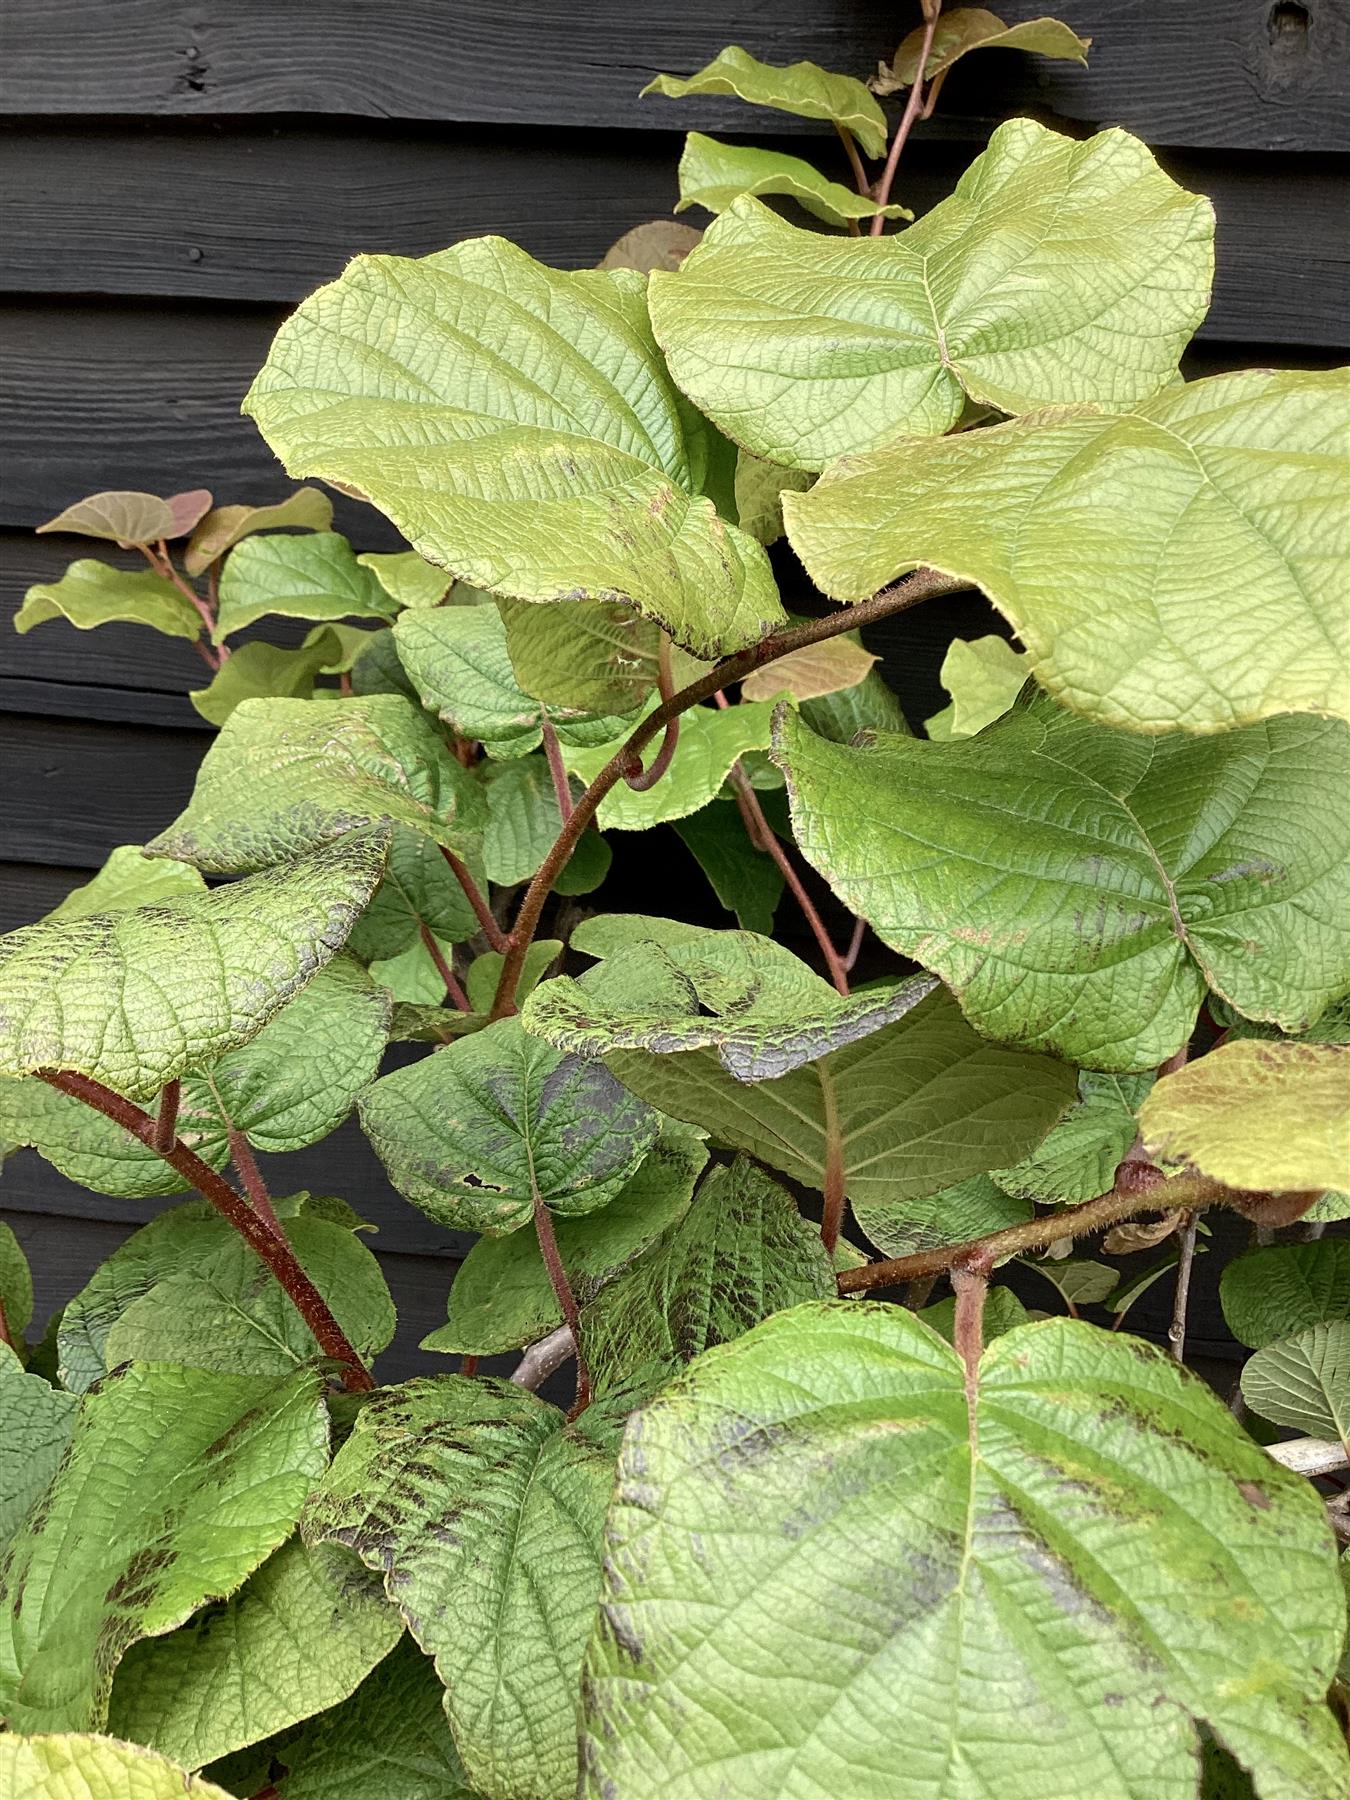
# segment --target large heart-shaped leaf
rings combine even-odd
[[[125,912],[39,922],[0,939],[0,1074],[18,1075],[46,1069],[79,1071],[136,1100],[149,1100],[167,1082],[249,1040],[334,956],[380,878],[387,841],[384,833],[352,833],[292,863],[206,893]]]
[[[424,713],[396,694],[375,694],[318,701],[253,700],[238,704],[203,760],[188,807],[149,847],[155,854],[178,858],[214,874],[265,867],[376,821],[405,825],[452,849],[470,846],[486,818],[481,790],[473,775],[457,761]]]
[[[0,1556],[48,1486],[67,1447],[74,1427],[76,1400],[54,1388],[40,1376],[26,1372],[11,1345],[0,1343],[0,1416],[4,1424],[0,1436]]]
[[[1350,542],[1350,509],[1345,502],[1343,432],[1350,372],[1248,372],[1168,388],[1122,416],[1076,408],[932,442],[912,442],[835,468],[809,492],[783,501],[789,536],[817,584],[839,599],[859,600],[906,571],[927,563],[984,589],[1017,630],[1041,684],[1078,710],[1127,729],[1215,731],[1291,710],[1350,716],[1350,616],[1341,584]]]
[[[831,122],[851,132],[868,156],[879,157],[886,148],[887,126],[884,113],[868,88],[855,77],[830,72],[811,62],[801,61],[785,66],[765,64],[735,44],[724,49],[706,65],[686,78],[661,73],[642,90],[643,95],[655,93],[678,99],[693,96],[731,96],[748,103],[808,119]]]
[[[308,298],[282,329],[244,405],[290,472],[314,474],[362,494],[388,515],[420,553],[478,587],[528,601],[598,599],[630,602],[698,655],[717,656],[754,640],[783,616],[762,547],[723,520],[701,492],[706,452],[703,436],[693,434],[649,331],[644,278],[628,271],[554,272],[500,238],[481,238],[423,259],[359,256],[336,281]]]
[[[138,1639],[173,1630],[209,1599],[227,1596],[290,1534],[307,1493],[326,1465],[327,1426],[318,1376],[307,1370],[288,1381],[217,1375],[175,1367],[139,1365],[124,1371],[82,1401],[71,1445],[39,1510],[22,1528],[0,1573],[0,1705],[12,1730],[97,1730],[104,1720],[114,1670],[124,1651]]]
[[[326,621],[355,617],[387,617],[393,608],[374,573],[359,565],[347,539],[334,532],[316,532],[307,536],[283,534],[247,537],[229,556],[220,577],[218,617],[213,637],[217,644],[259,618],[271,615]]]
[[[613,1199],[654,1143],[660,1123],[654,1111],[622,1088],[601,1065],[561,1054],[538,1038],[526,1036],[518,1019],[504,1019],[382,1078],[367,1090],[360,1103],[362,1124],[396,1188],[438,1221],[489,1233],[511,1232],[531,1221],[537,1203],[567,1217],[587,1213]]]
[[[403,1620],[387,1602],[382,1587],[347,1550],[326,1544],[308,1548],[294,1538],[277,1551],[228,1601],[207,1609],[178,1631],[134,1645],[120,1665],[112,1688],[108,1724],[109,1734],[149,1746],[193,1769],[284,1729],[346,1699],[403,1635]]]
[[[1187,193],[1164,175],[1143,143],[1116,129],[1080,143],[1018,118],[1000,127],[948,199],[899,236],[840,240],[793,226],[753,199],[739,199],[717,220],[677,272],[651,276],[651,319],[677,382],[723,431],[752,453],[798,468],[819,469],[839,457],[873,451],[902,437],[939,435],[956,423],[968,398],[1013,414],[1077,401],[1123,410],[1167,383],[1208,305],[1214,217],[1208,200]]]
[[[28,588],[13,628],[22,635],[40,624],[59,617],[83,631],[108,623],[128,622],[147,626],[164,634],[194,640],[203,631],[203,619],[191,603],[171,582],[149,570],[121,570],[89,558],[72,563],[58,581],[38,583]]]
[[[224,1790],[144,1748],[97,1735],[55,1734],[30,1737],[11,1735],[0,1738],[0,1791],[7,1800],[186,1800],[231,1800]]]
[[[471,1783],[500,1800],[570,1800],[575,1791],[579,1670],[600,1583],[600,1537],[613,1474],[613,1457],[533,1395],[507,1382],[452,1377],[412,1382],[372,1396],[305,1512],[306,1537],[344,1543],[382,1574],[418,1643],[435,1656],[458,1749]]]
[[[785,1312],[704,1357],[629,1423],[606,1533],[605,1588],[585,1678],[584,1795],[684,1791],[742,1797],[789,1793],[804,1800],[954,1800],[1023,1792],[1051,1799],[1170,1800],[1196,1792],[1199,1726],[1209,1725],[1273,1800],[1343,1792],[1345,1747],[1324,1698],[1345,1627],[1333,1546],[1318,1497],[1247,1438],[1216,1398],[1157,1349],[1057,1319],[999,1335],[971,1370],[937,1334],[901,1309],[835,1301]]]
[[[1350,982],[1350,819],[1338,797],[1350,788],[1350,734],[1343,726],[1291,715],[1217,737],[1151,739],[1089,725],[1041,696],[970,739],[937,744],[892,736],[858,749],[826,743],[785,713],[778,734],[778,756],[788,774],[795,836],[804,855],[885,941],[944,977],[979,1030],[1110,1072],[1154,1068],[1187,1041],[1208,987],[1247,1012],[1298,1030]]]

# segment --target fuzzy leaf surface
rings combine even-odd
[[[502,598],[497,605],[505,625],[507,651],[515,680],[524,693],[553,708],[571,708],[596,716],[626,714],[635,710],[650,695],[656,680],[659,629],[626,604],[584,599],[552,608]]]
[[[1220,1298],[1225,1321],[1237,1341],[1258,1350],[1320,1324],[1350,1320],[1350,1239],[1328,1237],[1312,1242],[1269,1246],[1253,1249],[1228,1264],[1220,1281]]]
[[[865,85],[854,77],[833,73],[810,61],[801,61],[785,66],[765,64],[734,44],[724,49],[706,65],[687,78],[661,73],[642,90],[644,95],[655,93],[677,99],[693,96],[728,95],[752,104],[800,117],[840,124],[856,137],[864,153],[879,158],[886,148],[887,125],[884,113]]]
[[[1137,1133],[1136,1113],[1154,1082],[1150,1074],[1127,1076],[1103,1075],[1085,1071],[1078,1078],[1078,1101],[1035,1150],[1019,1164],[995,1171],[993,1178],[1005,1193],[1043,1204],[1079,1204],[1106,1192],[1114,1185],[1116,1171],[1133,1144]]]
[[[5,1424],[0,1436],[0,1556],[18,1533],[28,1515],[47,1488],[68,1445],[74,1426],[77,1401],[70,1395],[58,1391],[39,1375],[26,1372],[11,1346],[0,1343],[0,1416]]]
[[[428,562],[414,551],[393,553],[364,553],[357,556],[357,563],[373,573],[386,594],[398,607],[416,609],[438,606],[445,598],[454,580],[448,571]]]
[[[317,532],[307,535],[278,534],[249,537],[230,553],[220,577],[219,610],[212,641],[218,644],[257,619],[272,615],[326,621],[357,617],[387,617],[392,610],[386,592],[373,573],[359,565],[347,539],[336,532]]]
[[[318,489],[303,486],[283,501],[263,506],[236,504],[215,508],[204,517],[193,533],[184,555],[184,565],[189,575],[201,574],[214,561],[242,539],[257,532],[289,528],[326,532],[332,527],[332,501]]]
[[[1339,1440],[1350,1446],[1350,1319],[1340,1319],[1327,1324],[1320,1324],[1258,1351],[1244,1366],[1241,1379],[1242,1394],[1253,1411],[1272,1422],[1318,1438]]]
[[[231,1800],[224,1790],[138,1745],[117,1742],[103,1736],[61,1733],[26,1737],[14,1735],[0,1737],[0,1800],[185,1800]]]

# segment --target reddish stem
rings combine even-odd
[[[255,1212],[276,1236],[284,1238],[284,1231],[272,1205],[271,1198],[254,1156],[251,1145],[245,1133],[231,1124],[228,1129],[228,1142],[232,1161]]]
[[[493,950],[505,955],[509,950],[511,941],[501,929],[487,902],[464,863],[452,850],[442,844],[441,852],[469,902],[486,939]]]
[[[991,1262],[984,1257],[953,1268],[952,1278],[956,1301],[953,1342],[963,1364],[972,1443],[974,1448],[979,1365],[983,1352],[983,1317]]]
[[[178,1078],[166,1083],[161,1093],[152,1147],[161,1154],[172,1147],[176,1141],[176,1128],[181,1092],[181,1084]]]
[[[2,1297],[0,1297],[0,1343],[14,1349],[14,1339],[7,1318]]]
[[[867,929],[867,921],[859,916],[855,921],[848,948],[841,960],[843,968],[850,975],[856,964]]]
[[[158,1153],[233,1226],[268,1267],[299,1312],[325,1355],[342,1365],[342,1381],[350,1391],[368,1391],[375,1386],[372,1378],[283,1235],[276,1235],[250,1205],[227,1181],[179,1142]],[[146,1112],[88,1076],[66,1071],[39,1071],[39,1078],[104,1115],[154,1150],[155,1120]]]
[[[778,866],[822,953],[831,981],[841,995],[847,996],[850,991],[847,968],[837,951],[827,929],[786,851],[767,820],[749,777],[738,762],[732,769],[729,778],[752,844],[769,855]]]
[[[846,1194],[842,1139],[833,1079],[822,1063],[817,1063],[816,1068],[822,1096],[826,1144],[823,1180],[823,1204],[821,1230],[821,1241],[827,1255],[833,1257],[841,1232]]]
[[[173,565],[165,542],[161,540],[157,548],[144,544],[138,546],[156,574],[172,583],[193,606],[204,624],[208,639],[213,636],[216,620],[214,609],[192,586],[183,579]],[[228,649],[196,639],[193,644],[212,671],[217,670],[229,654]]]
[[[556,731],[547,713],[542,713],[540,722],[543,745],[562,822],[566,822],[572,810],[572,800],[569,780]]]
[[[904,111],[893,138],[883,172],[876,186],[876,198],[881,208],[889,202],[893,183],[901,153],[915,122],[923,115],[925,72],[941,8],[941,0],[925,0],[925,25],[915,80],[910,90]],[[884,214],[879,210],[872,220],[870,229],[872,237],[881,235],[885,222]]]
[[[680,727],[680,717],[677,713],[668,720],[660,747],[650,766],[644,770],[639,759],[635,754],[633,761],[636,766],[625,771],[624,779],[629,787],[636,791],[646,791],[654,787],[670,767],[678,746]],[[658,687],[661,701],[668,704],[673,694],[673,681],[670,638],[663,632],[660,637],[658,663]]]
[[[480,1360],[477,1354],[466,1354],[461,1359],[460,1374],[468,1378],[476,1377]]]
[[[578,1416],[591,1401],[590,1375],[582,1352],[579,1319],[579,1309],[558,1249],[551,1218],[542,1200],[536,1195],[534,1203],[534,1222],[539,1246],[554,1292],[576,1345],[576,1391],[573,1405],[568,1414],[569,1421]]]
[[[467,1013],[473,1010],[467,995],[442,951],[433,933],[425,921],[419,920],[419,932],[421,940],[445,986],[447,999],[459,1010]]]
[[[851,131],[840,122],[835,121],[836,128],[849,160],[856,188],[859,194],[865,198],[872,199],[870,183],[859,153],[855,139]]]

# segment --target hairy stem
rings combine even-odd
[[[543,744],[561,820],[565,823],[572,811],[572,801],[569,781],[556,731],[548,714],[543,712],[540,721]]]
[[[424,946],[445,986],[447,999],[459,1010],[466,1013],[473,1010],[467,995],[426,922],[419,919],[419,935]]]
[[[372,1378],[283,1235],[274,1233],[252,1207],[226,1180],[179,1142],[158,1153],[237,1230],[273,1274],[299,1312],[325,1355],[342,1365],[342,1382],[351,1391],[368,1391],[375,1386]],[[155,1121],[151,1115],[90,1077],[66,1071],[40,1071],[39,1078],[104,1115],[154,1150]]]
[[[833,1078],[821,1062],[816,1067],[822,1098],[825,1132],[825,1156],[823,1180],[823,1204],[821,1228],[821,1241],[827,1256],[833,1257],[841,1231],[845,1200],[845,1174],[842,1138]]]
[[[966,1265],[953,1268],[952,1279],[956,1300],[953,1342],[965,1370],[965,1387],[970,1417],[970,1427],[973,1440],[976,1425],[975,1406],[978,1395],[978,1370],[983,1351],[983,1318],[991,1262],[982,1258]]]
[[[846,996],[850,993],[847,969],[787,852],[767,820],[749,777],[738,762],[730,771],[730,780],[752,844],[774,860],[805,919],[819,947],[832,983],[841,995]]]
[[[919,55],[916,76],[908,96],[905,108],[892,140],[883,172],[876,186],[876,198],[880,206],[885,206],[889,201],[900,156],[916,121],[924,115],[925,72],[941,8],[941,0],[924,0],[925,27]],[[885,222],[884,215],[879,211],[871,221],[871,236],[881,235]]]
[[[228,1127],[228,1138],[231,1160],[255,1212],[276,1236],[284,1238],[283,1229],[273,1207],[272,1201],[246,1134],[234,1125]]]
[[[537,930],[547,898],[587,826],[592,822],[603,799],[631,767],[633,758],[662,731],[669,718],[685,712],[756,669],[801,648],[888,617],[935,596],[960,590],[962,582],[923,568],[868,599],[823,618],[807,621],[766,637],[727,658],[649,713],[584,791],[529,886],[513,927],[492,1011],[493,1018],[508,1016],[515,1010],[515,996],[527,952]]]
[[[577,1375],[574,1405],[568,1413],[569,1420],[578,1416],[590,1402],[591,1393],[589,1372],[580,1346],[579,1309],[558,1249],[551,1218],[542,1200],[536,1195],[534,1202],[534,1222],[540,1250],[555,1294],[576,1348]]]
[[[203,598],[175,569],[165,542],[161,540],[156,548],[143,544],[139,546],[154,572],[171,583],[191,603],[201,619],[209,641],[194,640],[194,646],[212,671],[218,670],[229,654],[228,647],[223,646],[216,648],[209,640],[213,635],[216,623],[216,614],[213,605]]]
[[[1168,1334],[1169,1347],[1174,1360],[1181,1364],[1184,1360],[1187,1325],[1187,1314],[1191,1277],[1195,1253],[1198,1222],[1198,1213],[1187,1213],[1178,1228],[1179,1248],[1172,1313]]]
[[[181,1084],[178,1078],[166,1083],[161,1093],[155,1124],[153,1147],[156,1152],[162,1153],[172,1147],[176,1141],[176,1130],[181,1091]]]
[[[509,951],[510,941],[499,925],[482,893],[462,860],[446,846],[440,845],[441,853],[462,889],[491,948],[500,954]],[[564,821],[564,831],[568,827]]]

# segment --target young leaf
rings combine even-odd
[[[259,618],[272,615],[327,621],[356,617],[388,617],[393,608],[376,576],[359,565],[346,538],[330,531],[304,535],[250,536],[231,551],[221,571],[218,617],[212,640],[217,644]]]
[[[909,736],[909,726],[898,700],[881,675],[874,668],[855,686],[799,703],[801,721],[817,735],[836,743],[849,744],[861,733],[883,732]]]
[[[117,1742],[107,1737],[69,1733],[25,1737],[14,1735],[0,1737],[0,1791],[7,1800],[231,1800],[224,1790],[138,1745]]]
[[[701,231],[670,219],[663,218],[642,223],[621,235],[609,248],[597,266],[600,270],[631,269],[645,274],[657,269],[670,270],[678,267],[683,258],[701,240]]]
[[[284,501],[264,506],[232,505],[217,508],[207,514],[193,533],[184,555],[184,566],[189,575],[198,575],[240,540],[259,531],[290,529],[329,531],[332,524],[332,505],[327,496],[316,488],[300,487]]]
[[[76,1399],[54,1388],[40,1376],[26,1372],[12,1347],[0,1342],[0,1416],[4,1422],[0,1437],[0,1557],[4,1552],[51,1481],[69,1443],[75,1421]]]
[[[326,1465],[327,1427],[317,1376],[307,1370],[285,1382],[167,1367],[135,1366],[110,1379],[82,1401],[69,1450],[39,1510],[20,1531],[0,1575],[0,1702],[12,1731],[100,1729],[116,1664],[132,1642],[176,1628],[209,1599],[227,1596],[291,1533],[306,1495]]]
[[[793,226],[753,199],[738,199],[712,226],[676,273],[650,277],[651,320],[677,383],[725,433],[757,455],[806,470],[912,437],[939,436],[957,422],[968,398],[1013,414],[1073,402],[1094,402],[1118,411],[1142,401],[1169,381],[1209,302],[1214,216],[1208,199],[1189,194],[1164,175],[1142,142],[1116,129],[1079,143],[1023,118],[1001,125],[950,196],[900,236],[841,240]]]
[[[282,1788],[286,1800],[421,1800],[481,1800],[468,1786],[443,1707],[444,1691],[431,1662],[406,1635],[394,1651],[377,1666],[348,1702],[316,1717],[279,1746],[278,1755],[287,1768]]]
[[[187,534],[211,505],[212,496],[207,490],[195,490],[164,498],[140,491],[107,491],[87,497],[36,528],[37,533],[56,532],[70,533],[113,541],[125,549]]]
[[[642,90],[643,95],[657,93],[673,98],[709,95],[730,95],[749,103],[805,118],[835,123],[849,131],[868,157],[880,157],[886,148],[887,126],[884,113],[865,85],[854,77],[832,73],[804,60],[784,67],[765,64],[734,44],[720,52],[713,60],[687,78],[660,74]]]
[[[393,632],[400,660],[425,706],[438,713],[463,738],[480,741],[493,758],[520,756],[539,746],[541,705],[519,689],[508,653],[504,623],[494,606],[405,612]]]
[[[772,699],[786,693],[799,702],[852,688],[864,680],[879,658],[866,651],[853,635],[843,635],[791,653],[750,674],[741,684],[743,698],[751,701]]]
[[[690,815],[715,798],[737,759],[750,750],[768,747],[773,709],[766,703],[747,703],[721,710],[698,706],[681,715],[678,746],[667,773],[647,791],[631,789],[625,782],[615,786],[600,804],[597,821],[603,830],[637,831]],[[620,747],[622,736],[591,749],[570,744],[564,746],[564,759],[569,772],[589,784]]]
[[[797,1308],[710,1352],[641,1413],[626,1437],[607,1529],[600,1622],[586,1662],[583,1792],[690,1792],[840,1794],[859,1800],[1007,1793],[1101,1794],[1132,1800],[1193,1793],[1202,1720],[1282,1800],[1341,1788],[1345,1751],[1324,1697],[1344,1628],[1331,1537],[1309,1484],[1273,1465],[1210,1394],[1157,1350],[1071,1321],[1049,1320],[998,1336],[975,1370],[904,1309],[841,1301]],[[921,1723],[897,1741],[895,1695]],[[858,1552],[884,1542],[884,1558]]]
[[[900,1200],[870,1202],[853,1200],[853,1212],[864,1235],[886,1257],[897,1257],[978,1238],[1033,1217],[1034,1209],[1028,1201],[1008,1195],[986,1174],[976,1175],[938,1192]]]
[[[1103,1303],[1116,1292],[1120,1272],[1112,1266],[1087,1259],[1045,1257],[1041,1259],[1027,1258],[1019,1259],[1020,1265],[1040,1275],[1057,1290],[1071,1311],[1079,1306]]]
[[[581,1311],[581,1340],[596,1392],[653,1391],[712,1345],[736,1338],[774,1311],[835,1293],[835,1271],[815,1225],[802,1218],[791,1195],[743,1156],[708,1173],[688,1210]]]
[[[253,698],[310,699],[318,674],[332,669],[336,661],[344,660],[341,646],[329,630],[325,630],[298,648],[285,649],[256,640],[236,646],[229,658],[221,664],[206,687],[190,691],[189,698],[195,710],[217,728],[222,727],[239,704]]]
[[[1140,1111],[1140,1132],[1150,1156],[1185,1162],[1233,1188],[1277,1191],[1332,1188],[1345,1183],[1350,1165],[1350,1045],[1239,1039],[1159,1080]]]
[[[28,588],[13,627],[22,635],[42,623],[60,616],[82,631],[110,623],[128,622],[147,626],[167,635],[196,640],[203,629],[203,619],[187,598],[166,579],[148,570],[121,570],[88,558],[71,563],[58,582],[37,583]]]
[[[1350,636],[1338,583],[1350,542],[1350,509],[1344,508],[1341,432],[1350,372],[1248,371],[1166,388],[1121,417],[1076,408],[926,443],[913,442],[839,466],[807,493],[784,501],[789,536],[816,583],[837,599],[860,599],[917,565],[930,564],[983,589],[1018,631],[1038,682],[1079,711],[1134,731],[1217,731],[1293,710],[1348,716]]]
[[[148,847],[156,854],[187,861],[211,874],[263,867],[343,836],[376,820],[405,825],[450,848],[469,848],[486,820],[482,792],[472,773],[461,766],[423,713],[395,694],[374,694],[328,701],[245,701],[235,709],[203,760],[188,808]]]
[[[497,605],[505,626],[507,652],[516,683],[525,694],[547,704],[555,719],[557,708],[571,709],[594,717],[627,715],[649,697],[656,682],[659,628],[623,603],[583,600],[555,607],[542,607],[501,598]]]
[[[414,551],[395,553],[364,553],[357,556],[356,562],[373,573],[386,594],[400,608],[418,609],[438,606],[446,598],[454,579],[445,569],[428,562]]]
[[[309,297],[280,332],[244,406],[285,463],[357,491],[387,514],[420,553],[478,587],[528,601],[595,599],[628,601],[697,655],[715,656],[750,643],[783,618],[772,575],[761,547],[722,520],[700,491],[707,446],[687,437],[686,416],[650,335],[643,277],[627,272],[554,272],[501,239],[483,237],[426,258],[357,257],[338,280]]]
[[[334,956],[380,878],[387,841],[382,833],[361,832],[280,867],[210,892],[128,912],[44,921],[0,938],[0,1074],[20,1075],[43,1069],[77,1070],[142,1103],[156,1096],[167,1081],[248,1041]]]
[[[616,1196],[603,1207],[580,1218],[557,1220],[555,1234],[559,1254],[578,1303],[583,1305],[668,1226],[683,1216],[708,1155],[700,1133],[667,1119],[653,1148]],[[445,1353],[488,1355],[518,1348],[542,1338],[562,1323],[562,1313],[537,1245],[529,1232],[479,1239],[457,1272],[447,1302],[447,1322],[423,1340],[421,1348]]]
[[[1350,1319],[1350,1239],[1328,1237],[1317,1241],[1256,1248],[1237,1258],[1224,1269],[1220,1284],[1220,1299],[1226,1324],[1239,1342],[1258,1350],[1315,1326]]]
[[[403,1635],[403,1620],[387,1602],[382,1587],[350,1552],[329,1544],[307,1548],[294,1538],[273,1554],[229,1600],[207,1609],[178,1631],[134,1645],[120,1664],[112,1689],[108,1723],[109,1734],[149,1746],[188,1767],[198,1768],[346,1700]]]
[[[1136,1112],[1153,1084],[1152,1075],[1116,1076],[1083,1072],[1078,1077],[1078,1101],[1031,1154],[1016,1166],[993,1171],[993,1179],[1003,1191],[1038,1203],[1058,1205],[1081,1203],[1109,1191],[1115,1183],[1116,1172],[1134,1142],[1137,1131]]]
[[[1319,1324],[1258,1351],[1245,1365],[1241,1379],[1242,1394],[1253,1411],[1272,1422],[1308,1435],[1350,1443],[1350,1319],[1340,1319],[1328,1324]]]
[[[483,841],[484,865],[491,881],[509,887],[528,880],[535,874],[561,830],[561,815],[548,764],[542,756],[532,755],[490,769],[486,774],[488,822]]]
[[[898,204],[879,205],[875,200],[821,174],[810,162],[784,152],[726,143],[693,131],[687,135],[679,166],[680,199],[676,212],[695,205],[720,214],[741,196],[781,195],[792,198],[813,216],[842,230],[847,222],[873,217],[879,212],[889,218],[914,218],[910,210]]]
[[[777,755],[789,778],[794,829],[803,854],[885,942],[943,976],[978,1029],[1000,1039],[1052,1051],[1096,1069],[1126,1071],[1156,1066],[1187,1042],[1208,986],[1248,1012],[1297,1030],[1350,982],[1350,932],[1336,922],[1350,894],[1350,821],[1336,798],[1350,787],[1350,733],[1338,724],[1288,716],[1217,737],[1152,739],[1092,726],[1038,696],[974,738],[938,745],[896,736],[856,749],[825,743],[785,712],[777,729]]]
[[[439,941],[453,945],[469,940],[479,929],[478,921],[462,889],[437,846],[430,839],[404,826],[395,826],[383,880],[348,938],[348,949],[366,961],[393,957],[417,942],[424,923]],[[472,866],[476,859],[471,859],[471,871],[482,880],[482,870]]]
[[[537,1201],[563,1216],[578,1216],[604,1205],[616,1195],[655,1141],[660,1120],[648,1106],[624,1091],[603,1066],[562,1054],[524,1032],[518,1019],[504,1019],[380,1080],[367,1089],[360,1103],[362,1124],[395,1186],[436,1221],[496,1235],[530,1223]]]
[[[675,830],[700,865],[722,906],[735,914],[742,929],[768,936],[772,930],[774,914],[785,882],[777,863],[751,843],[744,823],[734,802],[715,800],[698,811],[673,823]]]
[[[954,640],[947,651],[939,677],[952,698],[951,704],[925,722],[928,738],[935,740],[972,736],[1009,710],[1029,676],[1029,660],[1025,652],[1015,651],[1005,639],[997,635],[988,635],[972,641]]]
[[[416,1381],[372,1396],[306,1510],[305,1536],[344,1543],[380,1572],[418,1643],[434,1655],[456,1744],[471,1784],[501,1800],[569,1800],[576,1788],[577,1683],[600,1582],[600,1538],[613,1472],[613,1458],[533,1395],[505,1381],[452,1378]]]
[[[1009,25],[984,8],[957,8],[939,17],[923,72],[928,83],[938,83],[963,56],[979,49],[1017,49],[1055,59],[1085,63],[1092,39],[1078,37],[1065,22],[1046,16]],[[904,38],[889,66],[884,64],[870,85],[874,92],[883,96],[912,86],[917,79],[926,31],[921,25]]]

